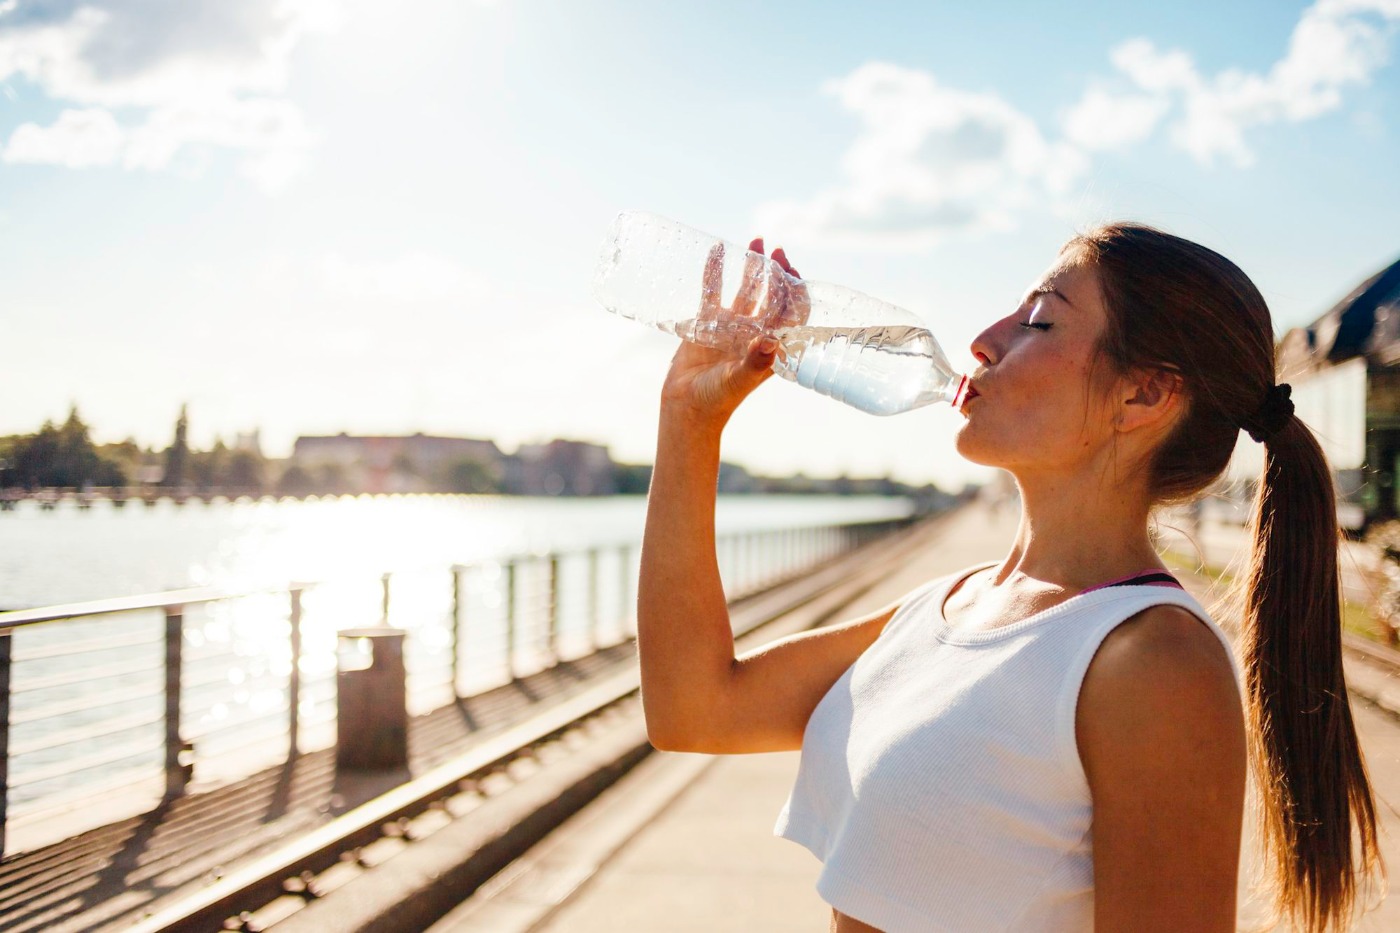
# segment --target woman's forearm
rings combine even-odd
[[[715,551],[714,518],[720,451],[720,427],[711,423],[699,424],[663,412],[650,491],[642,552],[638,600],[638,648],[641,664],[642,695],[650,738],[658,747],[682,749],[701,740],[707,725],[713,722],[734,666],[734,642]]]

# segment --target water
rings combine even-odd
[[[0,609],[28,608],[206,585],[236,590],[345,577],[375,578],[382,572],[443,567],[522,554],[583,549],[640,540],[646,505],[642,496],[577,499],[475,496],[379,496],[295,500],[158,502],[151,508],[135,500],[120,508],[103,499],[84,510],[69,501],[48,512],[29,500],[0,515]],[[720,496],[716,528],[722,533],[883,519],[908,514],[906,500],[873,497]]]
[[[389,622],[410,632],[406,643],[410,710],[418,714],[450,702],[455,687],[466,694],[500,683],[508,654],[505,620],[512,608],[520,626],[516,656],[542,656],[551,599],[549,551],[559,553],[557,636],[565,657],[586,651],[595,618],[603,644],[627,636],[645,508],[643,497],[559,500],[497,497],[367,496],[300,501],[128,504],[100,501],[87,510],[66,502],[49,512],[28,501],[0,515],[0,606],[14,610],[203,585],[238,591],[286,586],[289,581],[326,581],[303,595],[300,715],[303,749],[322,747],[333,738],[336,631],[380,622],[383,572],[393,571]],[[161,772],[163,612],[149,609],[21,628],[14,633],[9,794],[12,839],[33,840],[74,830],[71,824],[51,824],[52,814],[104,813],[83,804],[95,791],[157,780]],[[186,607],[183,618],[184,690],[181,733],[195,744],[197,779],[209,780],[275,763],[284,751],[291,666],[289,596],[275,592]],[[721,534],[807,527],[901,517],[910,513],[908,500],[877,497],[720,497],[716,523]],[[718,557],[727,584],[762,571],[763,553],[721,541]],[[451,631],[456,617],[466,621],[455,685]],[[455,598],[452,564],[468,564]],[[71,652],[92,639],[103,643],[101,650]]]
[[[874,326],[857,328],[817,327],[790,327],[776,332],[783,350],[773,368],[780,376],[873,415],[894,415],[938,401],[957,404],[966,379],[953,372],[927,328],[904,326]]]
[[[870,414],[888,416],[937,402],[958,405],[967,380],[953,370],[927,328],[907,325],[847,327],[783,327],[771,333],[781,345],[773,370],[784,378]],[[682,339],[735,354],[743,353],[752,340],[765,332],[756,321],[728,319],[709,321],[689,319],[660,327]]]

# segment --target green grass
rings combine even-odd
[[[1228,586],[1234,583],[1233,575],[1221,568],[1206,564],[1201,564],[1195,554],[1187,554],[1174,549],[1167,549],[1160,552],[1164,562],[1172,569],[1206,577],[1217,583]]]
[[[1392,644],[1388,626],[1376,617],[1369,606],[1344,599],[1342,609],[1342,622],[1343,630],[1375,642],[1388,645]],[[1194,554],[1189,555],[1174,549],[1162,550],[1163,561],[1172,569],[1204,576],[1223,586],[1233,586],[1234,576],[1221,568],[1211,565],[1201,565]]]
[[[1368,607],[1351,601],[1343,601],[1343,630],[1388,646],[1392,642],[1387,626],[1375,617]]]

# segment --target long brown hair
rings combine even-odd
[[[1345,926],[1352,917],[1360,884],[1382,873],[1372,793],[1351,716],[1342,669],[1337,519],[1332,479],[1321,449],[1306,424],[1286,413],[1265,441],[1265,461],[1251,521],[1252,548],[1244,586],[1241,646],[1251,753],[1259,792],[1264,851],[1278,907],[1309,932]],[[1159,502],[1183,501],[1200,493],[1224,472],[1243,424],[1252,423],[1275,386],[1274,340],[1270,315],[1261,293],[1235,264],[1205,247],[1145,226],[1118,222],[1077,236],[1066,247],[1066,258],[1095,266],[1109,320],[1099,350],[1118,372],[1159,369],[1179,375],[1187,409],[1150,463],[1152,489]]]

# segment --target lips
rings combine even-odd
[[[969,382],[958,409],[965,410],[967,405],[975,398],[977,398],[980,394],[975,386]]]

